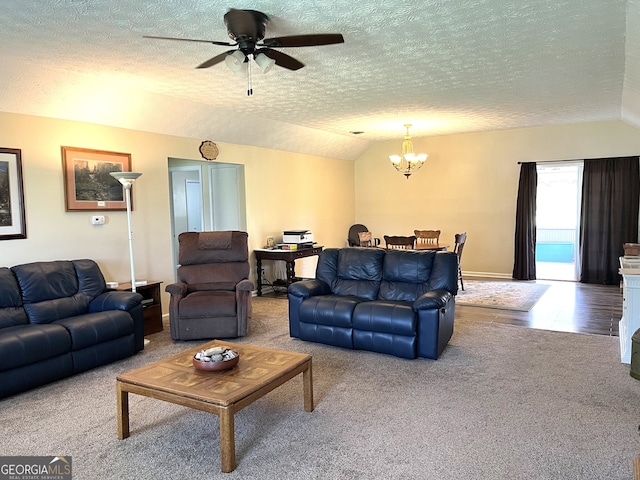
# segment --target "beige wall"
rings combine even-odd
[[[399,150],[401,139],[377,144],[355,162],[221,143],[219,161],[244,164],[247,198],[247,224],[251,250],[263,246],[267,236],[281,237],[282,230],[307,228],[313,231],[318,242],[328,247],[344,246],[349,225],[363,222],[377,237],[386,234],[411,234],[413,229],[440,228],[443,240],[452,243],[454,233],[467,231],[469,235],[463,262],[464,272],[509,277],[512,269],[515,207],[519,169],[517,162],[633,155],[640,153],[639,131],[621,122],[600,122],[584,124],[412,139],[417,152],[430,153],[426,165],[408,180],[394,170],[386,156]],[[144,172],[134,187],[134,245],[138,277],[173,282],[168,175],[168,157],[199,160],[200,139],[190,139],[32,116],[0,113],[0,146],[22,149],[28,239],[0,241],[0,267],[40,260],[92,258],[98,262],[108,280],[127,281],[129,276],[126,216],[125,212],[103,212],[108,221],[102,226],[90,225],[91,212],[65,212],[61,145],[131,153],[134,170]],[[312,276],[314,262],[302,262],[298,272],[305,276]],[[162,299],[166,311],[168,296]]]
[[[356,161],[356,223],[363,223],[378,237],[385,235],[411,235],[414,229],[442,229],[442,241],[451,244],[455,233],[466,231],[468,235],[462,266],[464,272],[500,277],[511,277],[513,266],[513,251],[516,201],[519,172],[518,161],[540,161],[607,157],[640,154],[640,131],[622,122],[614,121],[573,125],[510,130],[412,139],[416,153],[429,153],[425,166],[408,180],[394,169],[388,161],[388,155],[400,152],[401,140],[378,143]]]
[[[94,212],[65,212],[61,146],[69,146],[132,153],[132,169],[143,173],[133,188],[134,204],[133,221],[136,276],[171,283],[174,277],[172,256],[168,157],[201,160],[198,148],[202,139],[190,139],[76,122],[0,112],[0,147],[21,149],[26,211],[27,239],[0,241],[0,267],[42,260],[89,258],[97,260],[107,280],[129,281],[127,226],[125,212],[99,212],[106,216],[106,225],[92,226],[89,219]],[[313,231],[318,242],[327,246],[344,246],[347,231],[355,216],[354,177],[354,162],[230,144],[219,144],[221,162],[244,164],[247,198],[247,226],[251,250],[264,246],[267,236],[281,237],[282,230],[307,228]],[[163,298],[164,311],[169,303],[166,293]],[[301,273],[308,274],[303,264]]]

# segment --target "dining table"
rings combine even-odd
[[[437,243],[416,243],[415,248],[415,250],[422,250],[443,251],[447,251],[450,245],[446,245]]]

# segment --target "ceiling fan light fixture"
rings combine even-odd
[[[230,70],[239,76],[247,76],[247,93],[249,97],[253,94],[251,75],[251,60],[255,60],[262,73],[267,73],[275,65],[293,71],[304,67],[303,63],[287,54],[275,49],[290,47],[308,47],[339,44],[344,43],[344,37],[340,33],[290,35],[277,37],[265,38],[266,27],[269,20],[269,16],[259,11],[246,9],[230,9],[223,17],[229,39],[234,42],[171,37],[151,36],[142,36],[146,38],[208,43],[220,46],[237,47],[237,50],[230,50],[220,53],[198,65],[198,69],[208,68],[224,62]]]
[[[225,59],[225,63],[232,72],[236,73],[241,71],[245,63],[246,57],[244,53],[239,50],[237,50],[232,53],[228,54]]]
[[[258,54],[254,56],[254,59],[263,74],[268,73],[275,64],[275,60],[262,53],[258,53]]]
[[[428,155],[423,153],[419,154],[415,154],[409,131],[411,124],[405,124],[406,132],[401,150],[401,155],[390,155],[389,160],[395,169],[404,175],[408,179],[410,175],[414,173],[422,167],[427,159]]]
[[[241,64],[238,70],[234,70],[233,73],[237,76],[241,78],[246,78],[248,74],[248,62],[244,62],[246,63]]]

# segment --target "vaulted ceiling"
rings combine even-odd
[[[640,127],[640,0],[363,0],[358,2],[331,0],[262,0],[230,5],[201,0],[3,0],[0,4],[0,110],[90,122],[159,133],[272,148],[344,159],[355,159],[374,142],[402,137],[405,123],[412,123],[413,137],[604,120],[622,120]],[[307,65],[298,72],[276,67],[263,76],[256,67],[252,74],[254,96],[246,96],[247,80],[234,75],[223,63],[202,70],[194,67],[229,48],[205,43],[144,39],[143,35],[229,41],[222,17],[230,7],[259,10],[270,16],[266,37],[318,33],[343,33],[345,44],[285,49],[287,53]]]

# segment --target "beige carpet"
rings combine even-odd
[[[292,380],[235,414],[237,469],[230,474],[221,474],[217,416],[137,395],[130,395],[131,437],[117,441],[115,375],[189,348],[199,342],[171,342],[168,330],[148,336],[152,343],[136,356],[0,401],[0,455],[53,455],[73,457],[73,480],[216,480],[371,480],[462,480],[632,480],[634,458],[640,451],[640,382],[629,376],[629,366],[619,362],[618,338],[564,333],[469,321],[456,321],[454,336],[439,360],[407,360],[371,352],[347,350],[293,339],[288,335],[287,300],[256,298],[248,336],[234,341],[313,354],[314,412],[303,410],[301,377]]]
[[[492,281],[464,280],[465,290],[459,289],[455,304],[471,306],[520,311],[529,311],[545,293],[551,285],[540,284],[531,282],[517,281],[508,282]]]

